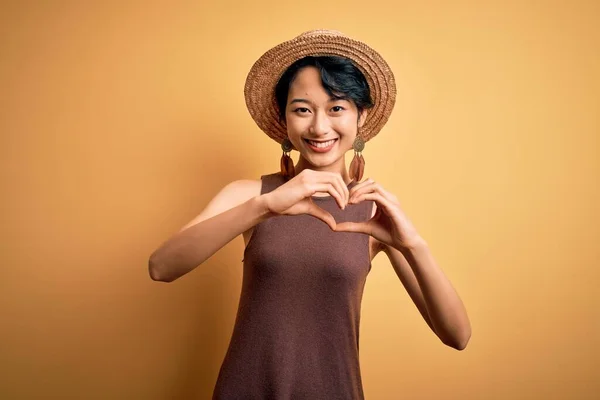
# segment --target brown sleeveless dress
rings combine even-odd
[[[232,337],[213,392],[213,399],[284,399],[337,400],[364,399],[359,362],[359,327],[362,295],[366,279],[371,267],[369,251],[369,236],[361,233],[334,232],[322,221],[310,215],[276,216],[256,225],[244,253],[242,290]],[[333,197],[312,197],[315,203],[332,214],[337,222],[370,220],[373,206],[373,201],[364,201],[341,210]],[[261,176],[263,194],[271,191],[285,182],[280,173]],[[349,188],[357,183],[351,182]]]

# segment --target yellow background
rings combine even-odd
[[[0,397],[4,399],[209,399],[229,339],[239,296],[243,242],[239,237],[190,274],[168,285],[151,281],[147,272],[147,257],[162,242],[202,210],[224,184],[240,178],[256,179],[279,168],[280,147],[256,127],[244,106],[243,85],[250,66],[265,50],[308,29],[333,28],[370,44],[386,58],[397,77],[397,107],[382,133],[365,147],[366,173],[400,198],[403,208],[428,242],[436,258],[466,303],[474,335],[463,353],[444,346],[426,326],[383,255],[377,256],[365,290],[360,341],[364,388],[367,399],[597,399],[600,391],[599,188],[600,3],[593,1],[376,2],[268,1],[246,2],[4,2],[0,8],[0,164],[1,170]]]

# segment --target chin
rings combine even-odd
[[[315,167],[324,168],[322,167],[327,167],[336,163],[340,159],[340,155],[338,154],[317,155],[311,154],[310,156],[304,157],[309,163]]]

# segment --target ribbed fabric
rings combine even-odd
[[[369,254],[369,236],[361,233],[334,232],[322,221],[310,215],[273,217],[255,226],[251,239],[244,252],[242,290],[232,337],[212,395],[214,400],[253,399],[277,399],[344,400],[364,398],[359,363],[359,331],[361,302],[366,279],[371,266]],[[366,201],[340,209],[333,197],[312,197],[316,204],[331,213],[337,222],[369,220],[374,202]],[[262,193],[268,193],[285,182],[280,173],[262,176]]]

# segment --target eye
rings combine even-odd
[[[293,112],[298,113],[304,113],[309,112],[309,109],[308,108],[300,107],[295,109],[294,108]]]
[[[345,109],[341,106],[335,106],[330,109],[334,112],[339,112]]]

